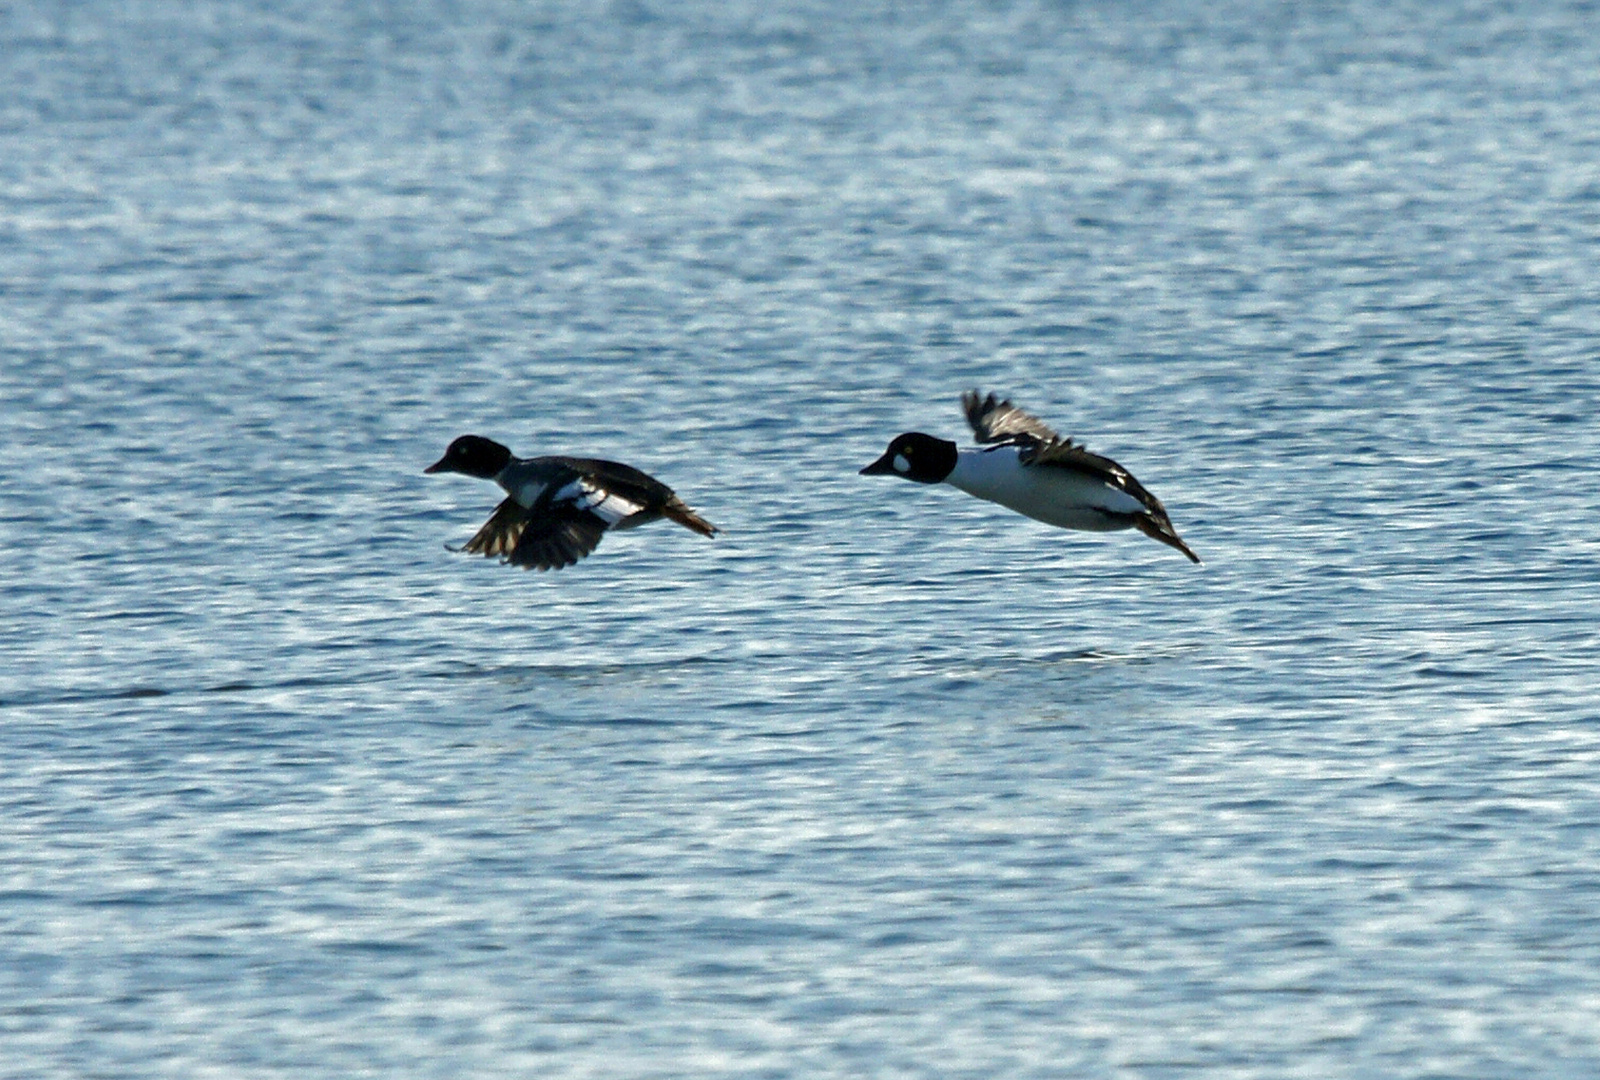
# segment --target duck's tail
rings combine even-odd
[[[1143,534],[1181,552],[1194,563],[1199,564],[1201,560],[1178,535],[1172,525],[1164,516],[1158,517],[1154,515],[1142,515],[1135,518],[1133,524]]]
[[[720,530],[709,522],[697,514],[674,494],[668,500],[662,510],[663,516],[689,529],[707,537],[714,537]]]

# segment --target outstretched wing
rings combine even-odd
[[[539,502],[533,509],[525,508],[512,497],[501,502],[489,519],[460,551],[467,553],[500,558],[509,564],[542,570],[554,569],[573,564],[594,550],[606,528],[605,522],[571,503]]]
[[[529,511],[511,497],[501,502],[489,519],[463,547],[456,550],[470,554],[479,554],[490,557],[508,557],[516,547],[529,521]]]
[[[582,501],[541,499],[531,508],[525,508],[513,498],[504,499],[481,529],[458,551],[499,558],[510,564],[538,570],[558,569],[575,563],[595,550],[609,523],[594,513],[587,497],[580,496]]]
[[[576,460],[561,459],[562,469],[547,482],[543,492],[527,512],[528,521],[517,544],[507,557],[510,564],[542,570],[557,569],[573,564],[590,554],[597,546],[606,530],[644,511],[640,495],[632,490],[625,494],[613,491],[601,483]]]
[[[557,569],[574,564],[594,551],[607,528],[606,523],[587,510],[568,503],[555,503],[546,508],[529,522],[516,546],[506,559],[510,564],[541,570]]]
[[[1059,443],[1070,444],[1042,421],[1006,400],[999,399],[992,393],[982,397],[976,389],[965,393],[962,400],[966,417],[979,443],[1014,444],[1024,446]]]
[[[1151,498],[1123,468],[1110,459],[1096,454],[1060,435],[1038,418],[991,393],[983,398],[974,390],[963,395],[963,406],[978,443],[1018,446],[1020,463],[1030,466],[1053,466],[1072,469],[1090,474],[1140,499]]]

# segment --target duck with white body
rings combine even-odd
[[[979,450],[958,450],[956,443],[915,431],[897,436],[879,459],[860,471],[865,475],[894,475],[923,484],[944,483],[1049,525],[1073,530],[1103,532],[1133,528],[1179,551],[1195,563],[1201,561],[1175,531],[1161,502],[1117,463],[1056,434],[1035,417],[990,394],[983,398],[974,390],[963,397],[965,412],[979,443],[994,444]]]

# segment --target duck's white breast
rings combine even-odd
[[[1031,467],[1020,464],[1016,447],[1002,447],[987,451],[963,451],[946,482],[972,495],[1001,505],[1016,512],[1057,527],[1090,531],[1111,531],[1128,528],[1131,524],[1126,515],[1141,513],[1145,509],[1135,497],[1092,476],[1070,469],[1047,466]]]

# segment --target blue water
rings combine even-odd
[[[36,3],[0,11],[0,1077],[1177,1077],[1590,1078],[1600,1073],[1600,364],[1600,19],[1591,3],[848,4],[767,2]],[[906,428],[964,438],[959,393],[996,389],[1125,465],[1161,498],[1204,566],[1139,536],[1050,530],[953,492],[855,474]],[[665,523],[609,538],[580,566],[542,576],[451,553],[489,514],[495,488],[420,471],[464,430],[499,437],[520,452],[614,456],[653,472],[727,532],[712,542]]]

